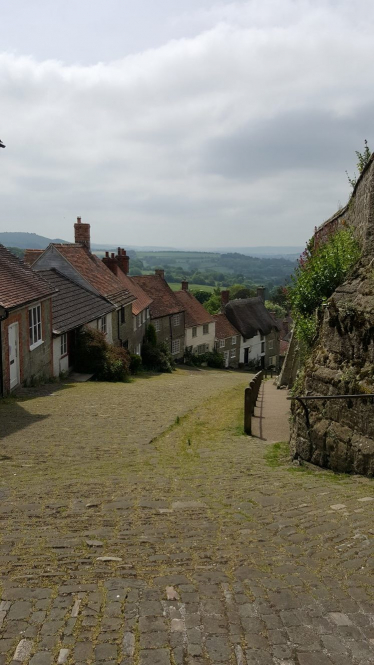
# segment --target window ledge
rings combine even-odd
[[[31,351],[35,349],[44,343],[44,340],[39,340],[39,341],[33,344],[29,347],[30,352]]]

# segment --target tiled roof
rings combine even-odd
[[[127,305],[134,300],[134,296],[126,289],[123,286],[119,280],[104,264],[98,257],[91,253],[79,244],[52,244],[57,250],[80,274],[100,294],[106,297],[117,306]]]
[[[127,275],[119,268],[118,269],[117,277],[122,284],[136,299],[132,303],[132,311],[135,316],[152,304],[152,298],[142,289],[140,285],[135,282],[133,278]]]
[[[185,327],[187,328],[214,322],[213,316],[207,312],[207,311],[199,301],[195,297],[192,293],[186,290],[182,290],[174,293],[174,294],[180,303],[181,308],[185,310]]]
[[[225,338],[236,336],[240,334],[236,328],[234,327],[223,313],[218,314],[213,316],[216,323],[216,336],[215,334],[216,339],[227,339]]]
[[[16,257],[7,249],[2,245],[0,245],[0,304],[6,309],[10,309],[36,301],[52,295],[54,291],[47,282],[22,261]]]
[[[94,320],[109,313],[116,307],[102,297],[97,295],[72,281],[55,269],[50,270],[43,270],[38,272],[49,284],[57,292],[52,301],[52,312],[53,332],[59,334],[69,331]]]
[[[132,279],[135,283],[139,285],[153,301],[150,307],[150,314],[153,319],[178,313],[183,311],[184,307],[180,303],[175,294],[168,285],[166,281],[159,275],[143,275],[141,276],[133,276]]]
[[[273,330],[279,330],[279,326],[265,306],[261,297],[255,297],[253,298],[231,300],[225,307],[224,313],[230,321],[239,331],[244,338],[249,339],[255,336],[259,330],[262,335],[267,335]]]
[[[27,249],[26,248],[25,253],[23,258],[24,262],[30,266],[34,265],[33,264],[36,260],[42,254],[44,250],[42,249]]]

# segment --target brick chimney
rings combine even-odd
[[[264,286],[260,286],[258,287],[257,288],[257,297],[260,297],[264,303],[265,301],[265,288]]]
[[[113,274],[117,275],[118,266],[117,264],[117,260],[115,254],[111,253],[110,257],[108,251],[105,252],[105,257],[102,258],[103,263],[107,266],[106,267],[110,269]]]
[[[75,243],[79,243],[83,245],[90,251],[90,224],[81,222],[81,217],[77,217],[77,221],[74,225],[75,239]]]
[[[223,310],[228,303],[230,298],[230,294],[229,290],[225,290],[221,291],[221,304]]]
[[[188,291],[188,281],[184,280],[181,283],[181,289],[184,291]]]
[[[119,267],[125,275],[127,275],[129,271],[129,258],[127,255],[126,251],[122,248],[118,247],[117,260],[118,265]]]
[[[163,278],[163,279],[165,278],[164,275],[164,271],[165,273],[164,269],[155,269],[155,275],[157,275]]]

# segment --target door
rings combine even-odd
[[[224,363],[226,368],[229,367],[230,352],[228,351],[224,351]]]
[[[249,355],[249,349],[248,347],[244,349],[244,364],[248,365]]]
[[[8,327],[9,360],[10,386],[10,391],[18,385],[20,380],[19,375],[19,336],[18,323],[14,323]]]

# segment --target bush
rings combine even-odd
[[[198,355],[187,349],[184,355],[184,360],[185,364],[192,366],[200,367],[204,362],[210,367],[219,369],[224,368],[224,356],[216,350],[202,354]]]
[[[300,258],[294,274],[291,278],[291,285],[288,290],[288,297],[292,310],[293,317],[295,321],[295,333],[299,341],[303,343],[308,347],[313,343],[317,329],[317,324],[315,318],[315,310],[322,305],[344,281],[350,270],[358,260],[360,256],[360,248],[350,228],[344,228],[332,234],[322,243],[314,237],[310,240],[304,252]]]
[[[106,340],[104,334],[96,330],[89,328],[84,328],[78,333],[77,340],[77,349],[75,366],[78,371],[86,373],[94,374],[96,379],[100,381],[126,381],[129,375],[130,369],[130,360],[129,353],[123,348],[110,345]]]
[[[142,366],[142,357],[136,354],[131,354],[130,357],[130,371],[132,375],[136,375],[138,373]]]
[[[147,326],[141,351],[142,355],[142,362],[144,367],[149,370],[169,373],[173,371],[175,364],[168,347],[165,343],[157,344],[157,335],[154,326],[151,324]]]
[[[224,357],[222,353],[219,353],[215,348],[213,351],[206,354],[206,361],[209,367],[211,367],[220,369],[224,368]]]

